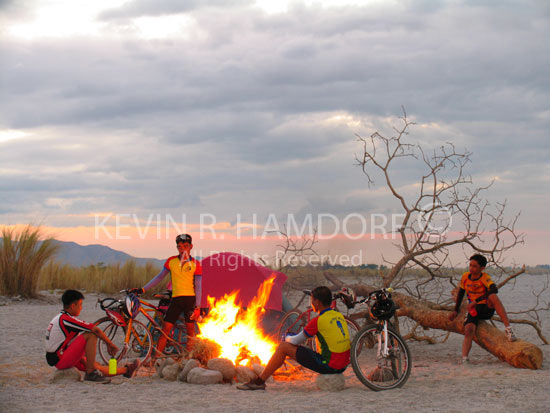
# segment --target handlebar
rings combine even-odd
[[[384,298],[391,298],[391,294],[394,290],[393,288],[389,287],[388,288],[384,288],[370,292],[369,294],[365,296],[361,299],[354,302],[354,306],[356,304],[366,303],[373,298],[379,299]]]
[[[332,300],[336,300],[340,299],[349,309],[353,308],[355,306],[355,302],[351,300],[351,296],[340,291],[336,292],[338,293],[333,293],[332,296]],[[303,289],[305,290],[302,290],[303,294],[304,294],[298,305],[299,306],[302,302],[306,295],[307,296],[312,296],[312,290],[307,289]]]
[[[107,309],[109,309],[115,305],[119,305],[123,303],[123,301],[108,297],[109,298],[99,299],[98,297],[98,302],[102,310],[104,311]]]

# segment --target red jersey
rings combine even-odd
[[[53,318],[49,325],[47,330],[45,344],[46,352],[62,354],[63,350],[81,333],[91,331],[95,324],[85,322],[74,317],[65,311],[64,310],[59,314]]]

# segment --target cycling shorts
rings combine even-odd
[[[324,363],[322,356],[318,353],[307,347],[303,346],[298,346],[296,352],[296,361],[301,365],[311,370],[321,374],[338,374],[344,372],[346,368],[340,369],[335,369],[331,367]]]
[[[62,355],[59,357],[59,361],[55,365],[55,367],[60,370],[68,369],[74,367],[81,371],[86,372],[86,367],[85,360],[86,360],[84,356],[85,352],[86,341],[83,335],[81,334],[74,339],[64,351]]]
[[[468,311],[466,314],[466,318],[464,324],[465,325],[469,323],[478,324],[479,320],[486,320],[491,319],[495,312],[495,308],[491,308],[486,304],[476,304],[475,308],[477,312],[477,316],[472,316]]]
[[[165,321],[170,323],[174,325],[182,313],[183,313],[186,323],[191,323],[192,321],[190,317],[192,316],[195,306],[196,300],[195,296],[179,296],[172,298],[164,319]]]

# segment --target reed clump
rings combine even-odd
[[[37,296],[39,278],[42,269],[45,264],[53,258],[59,247],[54,242],[52,238],[42,239],[43,235],[40,227],[34,227],[30,225],[17,232],[14,228],[2,228],[2,239],[0,242],[0,290],[3,295],[12,296],[19,296],[30,298]]]
[[[113,294],[125,289],[141,287],[144,285],[158,273],[159,269],[151,263],[147,263],[143,266],[138,266],[135,261],[130,260],[121,265],[120,263],[107,265],[100,263],[84,267],[77,267],[55,262],[51,262],[43,268],[40,278],[39,290],[64,290],[70,288],[89,292],[106,293]],[[163,287],[155,288],[155,292]]]

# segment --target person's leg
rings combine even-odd
[[[510,324],[507,314],[502,303],[496,294],[492,294],[488,296],[487,307],[493,312],[490,316],[494,314],[495,310],[500,317],[505,327],[505,335],[508,341],[513,342],[517,341],[517,338],[515,334],[512,330]]]
[[[98,374],[95,370],[96,364],[95,360],[97,340],[97,336],[91,332],[87,332],[79,335],[65,350],[60,360],[56,365],[56,368],[61,369],[76,367],[77,369],[85,372],[84,380],[100,383],[109,383],[110,379]]]
[[[464,325],[464,338],[462,348],[462,355],[463,359],[467,358],[471,349],[473,337],[474,337],[476,329],[476,324],[470,322]]]
[[[186,327],[187,339],[186,349],[189,353],[192,349],[194,344],[194,337],[196,336],[195,323],[196,322],[187,322],[185,323]]]
[[[95,365],[95,369],[99,371],[105,376],[111,376],[124,375],[128,373],[128,366],[131,366],[140,363],[135,361],[126,365],[122,366],[118,365],[118,362],[117,364],[117,368],[116,373],[112,375],[112,374],[109,373],[109,367],[106,365],[101,364],[96,361]],[[134,367],[135,368],[138,366]]]
[[[77,336],[64,351],[55,367],[60,370],[68,369],[74,367],[81,371],[86,372],[86,363],[85,352],[87,340],[83,333],[82,335]]]
[[[278,368],[282,366],[287,356],[291,358],[296,359],[296,354],[297,346],[286,342],[284,342],[279,344],[276,350],[270,359],[266,367],[259,377],[259,378],[265,382]]]
[[[157,352],[153,358],[160,357],[165,348],[168,336],[170,336],[172,330],[181,313],[185,311],[189,297],[187,296],[180,296],[172,298],[169,306],[165,316],[163,325],[162,330],[165,334],[160,334],[157,344]]]
[[[97,345],[97,337],[94,333],[89,332],[82,334],[86,341],[85,351],[86,363],[86,373],[90,373],[94,371],[96,363],[95,361]]]
[[[243,390],[265,390],[266,387],[265,382],[284,362],[286,357],[290,357],[296,359],[296,352],[298,347],[287,342],[279,343],[279,345],[270,359],[266,367],[259,377],[248,382],[242,385],[238,385],[236,389]]]
[[[510,323],[506,312],[502,303],[499,298],[496,294],[492,294],[490,295],[489,295],[487,303],[488,307],[494,309],[501,319],[505,327],[509,327]]]
[[[163,324],[162,330],[164,334],[161,333],[158,340],[157,345],[157,350],[156,357],[160,357],[162,354],[166,345],[167,339],[167,337],[170,333],[174,325],[174,324],[167,321],[166,320]]]
[[[185,321],[186,330],[187,336],[187,340],[186,349],[189,353],[193,349],[194,343],[194,338],[196,335],[196,326],[195,321],[191,319],[195,306],[195,296],[182,296],[183,306],[183,313]]]

